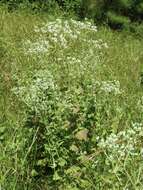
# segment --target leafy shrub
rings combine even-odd
[[[22,178],[28,178],[27,183],[35,184],[41,188],[65,190],[76,189],[76,190],[85,189],[90,190],[95,188],[100,189],[108,188],[111,189],[128,187],[132,189],[133,185],[129,179],[128,173],[132,172],[130,165],[134,163],[138,163],[134,167],[135,171],[139,169],[141,165],[140,160],[142,156],[142,129],[141,116],[143,112],[142,105],[142,99],[132,107],[129,106],[129,101],[119,81],[117,80],[96,80],[98,68],[101,75],[104,64],[103,54],[108,52],[108,46],[102,39],[98,39],[96,35],[98,35],[96,26],[87,20],[83,22],[71,19],[67,20],[57,19],[37,26],[33,30],[34,35],[33,39],[25,39],[21,44],[22,54],[28,58],[36,59],[39,69],[33,69],[30,73],[25,71],[25,77],[18,74],[14,76],[16,86],[11,90],[17,98],[24,109],[25,118],[23,125],[24,131],[23,136],[26,155],[25,157]],[[47,62],[42,65],[41,60]]]
[[[37,11],[45,11],[53,9],[51,10],[53,10],[57,8],[57,4],[60,8],[64,9],[64,11],[71,11],[78,12],[80,8],[81,2],[81,0],[44,0],[46,1],[40,0],[25,0],[27,1],[23,0],[2,0],[1,3],[6,3],[8,6],[10,10],[12,10],[22,6],[32,7],[30,8]]]
[[[71,190],[76,189],[124,189],[125,187],[129,189],[142,189],[142,132],[143,97],[141,100],[142,91],[138,84],[139,77],[138,73],[140,64],[142,60],[142,43],[130,37],[126,38],[121,34],[113,33],[105,28],[97,32],[97,28],[87,21],[83,22],[76,21],[71,19],[67,20],[60,19],[49,21],[44,17],[45,22],[41,21],[41,17],[34,15],[28,15],[22,12],[17,12],[13,14],[2,11],[2,34],[5,34],[1,41],[1,63],[5,66],[1,68],[3,76],[1,76],[0,95],[4,98],[0,98],[2,118],[0,122],[1,127],[0,134],[2,138],[0,148],[2,151],[0,158],[1,162],[0,181],[2,189],[40,189],[44,190],[51,189]],[[11,97],[10,88],[14,85],[13,91],[16,96]],[[15,79],[7,88],[10,77]],[[102,38],[106,39],[107,45]]]
[[[143,13],[142,8],[142,3],[141,1],[127,0],[123,0],[111,1],[107,0],[93,1],[91,0],[89,4],[87,2],[89,1],[84,0],[83,7],[92,7],[88,12],[88,8],[84,8],[87,10],[84,12],[84,16],[90,16],[90,12],[91,13],[91,17],[93,18],[100,23],[109,23],[111,27],[116,28],[123,28],[129,26],[130,26],[130,21],[134,21],[139,22],[142,20]]]
[[[133,21],[134,22],[142,22],[143,16],[143,4],[141,0],[137,1],[131,0],[115,0],[117,1],[103,0],[98,1],[90,0],[48,0],[44,1],[40,0],[25,0],[27,1],[21,0],[2,0],[2,3],[4,3],[8,4],[9,9],[14,9],[20,7],[29,7],[35,11],[37,12],[42,11],[55,10],[61,9],[65,11],[72,12],[73,12],[81,18],[85,18],[86,17],[94,19],[97,22],[101,24],[101,23],[105,23],[109,24],[112,28],[117,29],[127,28],[131,27]]]
[[[89,83],[83,82],[82,86],[72,88],[64,91],[57,87],[54,77],[48,71],[42,70],[36,73],[30,82],[25,87],[13,89],[14,92],[27,107],[27,118],[24,125],[32,136],[37,135],[33,144],[33,138],[29,136],[26,137],[26,148],[33,145],[27,157],[27,159],[29,170],[29,174],[34,181],[38,179],[40,184],[43,179],[48,181],[47,186],[58,189],[73,188],[80,189],[85,188],[90,190],[96,185],[101,183],[102,179],[98,173],[99,168],[103,170],[102,175],[105,176],[110,167],[111,174],[109,171],[107,178],[112,178],[112,172],[114,172],[122,178],[126,178],[123,166],[119,170],[115,171],[113,165],[119,163],[126,164],[134,159],[139,160],[142,155],[142,150],[140,149],[140,145],[142,137],[142,123],[130,123],[130,127],[126,129],[126,127],[120,132],[118,127],[123,117],[124,110],[120,102],[122,98],[123,94],[118,81],[108,81]],[[95,177],[95,184],[92,184],[88,178],[90,175]],[[122,182],[122,186],[123,188],[126,182]],[[112,188],[113,183],[110,187]]]
[[[129,26],[130,20],[128,17],[116,15],[116,14],[112,12],[108,12],[107,15],[108,22],[111,27],[116,29],[120,29],[127,28]]]
[[[102,136],[103,131],[97,127],[94,128],[98,118],[96,114],[102,110],[103,115],[106,117],[106,112],[103,111],[104,106],[108,107],[106,100],[102,98],[102,106],[99,106],[101,103],[96,101],[97,95],[101,96],[102,93],[112,94],[117,97],[120,93],[119,84],[115,82],[104,82],[94,87],[90,85],[83,84],[83,87],[76,88],[62,92],[57,87],[52,76],[49,72],[41,70],[36,73],[31,81],[32,83],[24,87],[13,89],[14,92],[26,106],[28,108],[27,119],[25,125],[29,130],[33,129],[33,133],[36,133],[36,140],[28,157],[29,165],[31,168],[31,176],[35,178],[43,178],[47,175],[49,179],[49,184],[57,188],[59,182],[64,184],[59,189],[65,188],[68,180],[70,185],[73,181],[73,186],[87,187],[87,183],[90,190],[91,185],[86,177],[85,173],[87,173],[88,167],[94,163],[94,159],[89,159],[92,158],[93,151],[92,149],[96,147],[97,140],[93,133]],[[106,132],[110,132],[111,128],[109,128]],[[110,112],[110,108],[107,108],[108,112]]]

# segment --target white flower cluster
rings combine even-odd
[[[97,27],[90,22],[86,21],[86,22],[77,21],[72,19],[68,20],[57,19],[54,21],[49,22],[46,24],[44,24],[44,26],[40,28],[36,27],[35,28],[35,32],[39,32],[43,33],[47,34],[45,33],[58,34],[63,33],[69,35],[71,37],[75,38],[74,34],[75,35],[79,35],[82,30],[87,30],[95,32],[97,32]],[[55,34],[54,36],[56,36]]]
[[[77,40],[79,37],[82,31],[84,30],[96,32],[97,30],[96,26],[94,26],[89,22],[82,22],[71,19],[69,20],[56,19],[55,21],[49,22],[45,24],[44,25],[44,26],[40,28],[36,27],[35,29],[35,33],[36,32],[44,34],[47,34],[50,42],[54,43],[59,45],[60,47],[65,48],[67,47],[70,40]]]
[[[92,39],[83,39],[83,41],[89,44],[98,49],[107,48],[108,49],[109,48],[107,43],[105,42],[101,39],[96,40]]]
[[[36,40],[36,42],[32,42],[29,40],[24,43],[25,51],[26,54],[36,54],[43,53],[47,53],[50,47],[49,41],[43,39],[40,39]]]
[[[80,59],[75,57],[68,56],[65,61],[66,63],[66,65],[67,63],[70,68],[71,72],[68,74],[72,75],[75,71],[76,68],[76,72],[82,73],[84,68],[83,64],[83,60]]]
[[[104,43],[101,39],[97,40],[92,39],[90,33],[97,32],[97,27],[90,22],[88,21],[83,22],[74,20],[73,19],[67,20],[57,19],[54,21],[48,22],[41,27],[36,26],[34,30],[36,34],[38,34],[41,38],[37,38],[35,42],[33,42],[29,40],[25,43],[24,42],[25,51],[27,54],[40,53],[44,53],[48,52],[50,48],[54,48],[59,47],[57,48],[64,49],[70,47],[70,45],[74,42],[81,42],[85,43],[91,47],[94,46],[94,48],[100,49],[104,48],[108,48],[108,47],[107,43]],[[89,35],[91,37],[88,39]]]
[[[34,76],[31,82],[30,83],[23,86],[13,88],[12,91],[20,100],[22,102],[31,110],[36,111],[34,112],[39,113],[46,110],[48,105],[49,105],[49,94],[51,94],[51,92],[54,96],[56,94],[54,93],[56,88],[55,84],[54,84],[52,75],[46,70],[39,70]]]
[[[117,95],[121,93],[120,86],[120,82],[115,80],[113,81],[103,81],[101,84],[100,90],[106,93],[115,93],[113,94]]]
[[[139,153],[142,157],[142,149],[139,148],[138,145],[141,140],[143,136],[143,125],[140,123],[133,123],[131,128],[124,131],[122,131],[117,134],[112,133],[105,139],[103,139],[99,140],[98,144],[99,148],[101,148],[108,156],[110,160],[117,158],[118,158],[122,159],[126,157],[124,156],[133,155],[131,156],[139,155]]]

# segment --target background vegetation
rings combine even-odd
[[[13,190],[86,190],[119,189],[142,190],[143,188],[143,85],[143,65],[142,67],[143,55],[142,51],[143,45],[142,37],[141,39],[127,31],[119,32],[104,26],[96,27],[95,22],[100,20],[113,26],[107,18],[111,14],[116,14],[120,17],[124,17],[134,23],[136,20],[135,29],[141,21],[141,14],[136,14],[132,15],[129,8],[129,2],[126,1],[127,15],[121,8],[117,9],[113,4],[108,2],[108,7],[104,13],[104,6],[107,1],[100,1],[100,5],[96,6],[92,1],[87,6],[86,1],[57,1],[62,8],[52,1],[48,1],[43,4],[42,1],[29,2],[15,1],[2,1],[0,8],[0,130],[0,189]],[[102,6],[101,12],[94,12],[100,6]],[[90,20],[82,19],[89,16]],[[139,36],[141,36],[141,32],[137,29]],[[128,26],[131,24],[127,23],[123,26]],[[122,6],[125,7],[125,0]],[[133,1],[130,2],[133,7]],[[78,20],[82,17],[81,21]]]
[[[74,11],[78,16],[83,18],[85,17],[89,17],[100,23],[105,23],[109,24],[112,28],[116,29],[129,28],[129,26],[133,29],[136,27],[132,25],[136,23],[141,23],[141,22],[143,18],[143,4],[142,0],[112,0],[114,1],[108,0],[98,0],[100,1],[92,0],[44,0],[46,1],[38,0],[8,0],[3,0],[0,2],[8,4],[9,8],[12,9],[24,5],[30,6],[34,10],[46,10],[46,11],[56,6],[56,4],[66,11]]]

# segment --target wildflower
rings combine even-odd
[[[105,92],[106,93],[115,93],[113,94],[117,95],[121,93],[120,89],[120,85],[119,81],[103,81],[101,85],[101,86],[100,90]]]
[[[130,128],[124,131],[122,131],[117,134],[112,133],[105,139],[102,138],[98,143],[98,146],[104,150],[106,152],[112,157],[115,158],[115,157],[118,158],[118,157],[123,158],[128,154],[134,156],[138,155],[138,148],[136,145],[138,141],[142,136],[142,124],[140,123],[133,123],[132,126],[132,128]],[[141,148],[140,153],[142,155],[143,150]],[[139,128],[138,129],[138,130],[135,129]]]
[[[37,71],[33,78],[33,80],[27,84],[28,85],[13,88],[12,91],[20,100],[22,102],[31,110],[36,112],[40,114],[42,111],[46,111],[48,106],[49,106],[49,95],[52,94],[56,99],[56,86],[54,83],[52,75],[46,70],[41,70]]]
[[[48,51],[50,47],[49,41],[41,39],[37,40],[36,42],[32,42],[28,40],[25,44],[24,47],[25,45],[25,53],[28,54],[35,54],[44,53],[48,52]]]

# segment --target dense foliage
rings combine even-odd
[[[142,0],[112,0],[114,1],[108,0],[101,0],[97,1],[89,0],[91,1],[83,0],[83,2],[82,6],[84,9],[84,15],[86,15],[90,17],[95,19],[96,21],[101,22],[107,23],[113,28],[125,28],[129,27],[130,23],[139,22],[143,19],[143,4]]]
[[[0,93],[0,189],[13,190],[96,190],[134,189],[136,190],[143,189],[143,113],[143,90],[142,73],[143,69],[142,64],[143,57],[142,50],[143,42],[124,33],[113,32],[105,28],[98,29],[93,23],[87,19],[81,21],[69,18],[59,14],[58,16],[47,14],[40,15],[32,14],[31,10],[9,12],[4,6],[0,10]]]
[[[124,28],[128,29],[130,28],[133,32],[137,27],[136,23],[141,23],[141,22],[143,18],[143,4],[142,0],[112,0],[114,1],[108,0],[44,0],[46,1],[40,0],[3,0],[0,2],[7,3],[10,9],[17,8],[17,7],[25,5],[32,8],[33,10],[38,11],[42,10],[43,11],[47,11],[52,8],[54,9],[58,6],[65,11],[73,11],[81,18],[83,18],[88,17],[93,19],[98,23],[105,23],[109,24],[112,28],[116,29],[120,29]],[[139,29],[140,31],[140,26]]]
[[[78,13],[80,8],[81,2],[83,0],[43,0],[45,1],[41,0],[3,0],[0,2],[7,4],[10,10],[12,10],[19,7],[23,6],[27,6],[32,8],[33,10],[40,11],[48,11],[50,9],[55,9],[57,5],[58,6],[66,11],[73,11]]]

